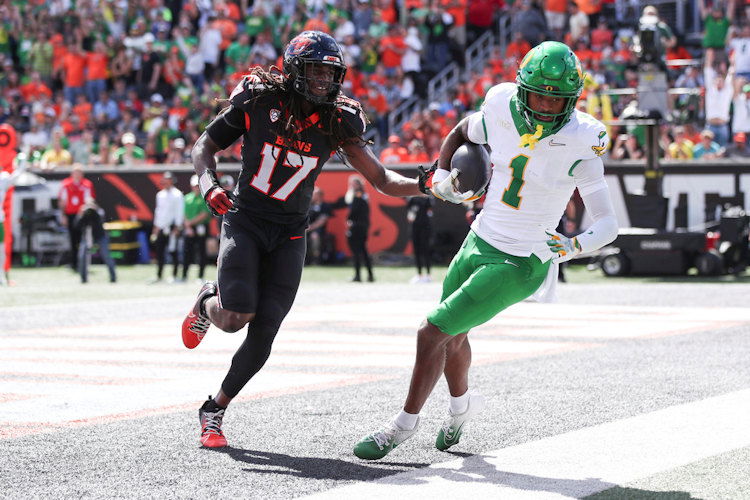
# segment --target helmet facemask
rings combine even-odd
[[[292,71],[289,77],[294,90],[311,102],[318,104],[333,104],[343,84],[346,72],[346,67],[342,64],[336,61],[320,61],[315,59],[311,59],[296,57],[291,62]],[[327,67],[333,70],[331,78],[318,74],[320,67]],[[326,89],[316,90],[321,84],[327,88],[327,92],[323,93],[320,91]]]
[[[581,92],[579,91],[572,95],[568,92],[560,92],[556,90],[551,86],[547,86],[543,89],[538,88],[519,83],[518,88],[518,97],[519,111],[530,131],[534,131],[539,124],[543,127],[545,134],[551,134],[560,130],[567,122],[574,109]],[[565,103],[560,113],[547,113],[532,109],[529,104],[529,93],[534,93],[545,96],[565,98]],[[552,118],[552,120],[548,121],[538,119],[535,115],[539,116]]]

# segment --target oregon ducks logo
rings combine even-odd
[[[583,74],[581,65],[580,60],[576,59],[576,68],[579,78],[579,79],[583,79]]]
[[[523,69],[529,61],[536,49],[535,48],[531,50],[530,50],[519,65],[519,69]]]
[[[549,85],[545,86],[545,90],[549,92],[551,92],[555,90],[556,89],[552,86]]]

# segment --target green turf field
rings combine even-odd
[[[78,275],[66,267],[14,268],[11,272],[12,287],[0,287],[0,308],[33,304],[65,303],[74,300],[115,300],[119,298],[178,296],[190,295],[198,287],[193,268],[190,279],[185,283],[168,283],[148,284],[155,276],[155,265],[118,266],[118,283],[108,283],[108,275],[105,265],[94,265],[91,269],[88,284],[81,284]],[[731,276],[708,277],[690,276],[666,277],[639,277],[611,278],[604,276],[599,269],[590,270],[581,264],[566,268],[566,277],[569,283],[626,283],[635,281],[644,282],[727,283],[750,283],[750,276],[746,273],[739,277]],[[307,266],[304,271],[302,286],[317,283],[348,283],[353,273],[349,266]],[[377,283],[405,284],[415,275],[414,267],[376,266],[374,272]],[[444,278],[447,267],[433,268],[433,281],[438,282]],[[208,277],[215,276],[215,267],[209,267],[206,272]],[[165,276],[170,270],[169,266],[165,271]],[[360,285],[366,287],[368,282]]]

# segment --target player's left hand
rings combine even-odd
[[[550,237],[546,242],[550,251],[554,254],[552,258],[553,262],[560,263],[568,261],[580,254],[582,250],[579,242],[576,237],[569,238],[554,231],[546,230],[545,233]]]
[[[460,204],[474,198],[474,192],[470,190],[464,193],[457,192],[454,187],[453,181],[458,175],[459,171],[454,169],[442,180],[436,184],[433,181],[432,192],[437,198],[442,200],[457,204]]]

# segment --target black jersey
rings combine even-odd
[[[216,118],[225,120],[238,133],[232,137],[223,132],[222,137],[214,137],[219,129],[206,128],[209,136],[223,149],[243,135],[242,156],[242,167],[235,191],[237,195],[236,206],[262,218],[281,223],[296,223],[307,217],[315,181],[332,153],[331,136],[324,133],[320,115],[316,112],[302,121],[297,121],[298,138],[291,142],[284,139],[284,128],[289,119],[281,92],[271,92],[258,96],[260,83],[254,77],[246,76],[229,96],[231,105]],[[356,101],[341,96],[333,111],[341,121],[347,138],[360,138],[364,131],[365,123],[360,106]]]

